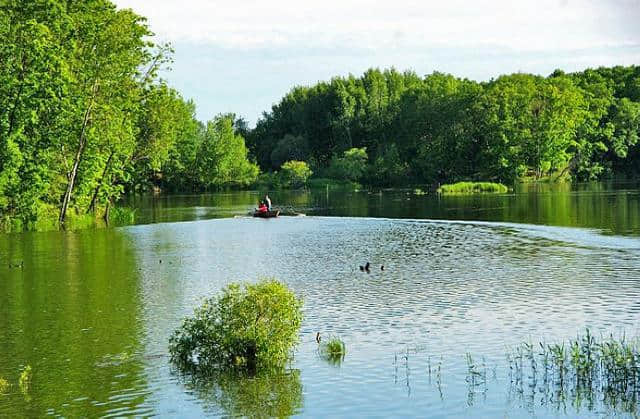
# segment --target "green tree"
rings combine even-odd
[[[271,160],[273,167],[279,168],[287,161],[295,160],[302,161],[306,160],[309,156],[308,148],[309,148],[307,140],[302,136],[295,136],[287,134],[277,143],[271,154]]]
[[[294,188],[298,188],[304,186],[309,178],[313,173],[306,162],[298,161],[288,161],[283,164],[280,173],[283,185]]]
[[[330,176],[335,179],[354,181],[359,181],[364,175],[367,167],[368,157],[366,150],[366,148],[351,148],[343,153],[343,157],[334,156],[328,170]]]
[[[254,284],[229,284],[219,296],[206,300],[202,306],[196,309],[193,317],[185,319],[181,327],[175,331],[170,340],[169,350],[173,361],[180,367],[195,368],[201,371],[230,369],[237,367],[253,370],[260,369],[281,368],[290,357],[292,348],[297,342],[302,319],[302,301],[298,298],[283,284],[272,279]]]
[[[248,153],[243,138],[234,132],[232,115],[220,115],[207,123],[203,139],[197,153],[196,164],[199,180],[204,189],[217,189],[232,186],[247,186],[256,180],[259,170],[257,165],[249,160]]]

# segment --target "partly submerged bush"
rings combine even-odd
[[[508,193],[508,187],[500,183],[484,182],[459,182],[454,184],[446,184],[441,186],[437,191],[438,193],[449,194],[460,194],[483,193]]]
[[[292,348],[298,341],[298,335],[302,319],[302,301],[283,284],[275,280],[267,280],[254,284],[230,284],[217,296],[206,300],[202,306],[196,309],[193,317],[186,318],[180,328],[176,330],[170,339],[169,349],[172,361],[181,367],[201,370],[212,370],[236,368],[245,368],[250,370],[282,366],[290,357]]]

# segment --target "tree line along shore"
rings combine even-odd
[[[5,1],[0,9],[0,227],[5,230],[44,229],[123,215],[113,206],[124,194],[149,191],[193,192],[255,187],[295,187],[333,183],[397,186],[483,180],[508,184],[521,180],[592,180],[607,177],[635,177],[640,169],[640,66],[590,69],[572,74],[557,70],[547,77],[517,73],[479,82],[437,72],[422,77],[411,71],[370,69],[360,76],[337,77],[311,86],[296,86],[258,120],[254,129],[234,113],[216,115],[204,123],[196,118],[195,106],[159,76],[172,62],[172,45],[155,43],[146,20],[129,9],[120,10],[109,0],[70,2],[59,0]]]

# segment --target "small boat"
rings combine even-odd
[[[253,217],[264,218],[274,218],[279,216],[280,212],[279,210],[271,210],[273,211],[268,211],[264,212],[254,211],[253,216]]]

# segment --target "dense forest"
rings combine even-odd
[[[259,168],[249,160],[243,138],[236,133],[244,124],[232,115],[220,115],[205,124],[196,121],[194,104],[185,100],[158,76],[171,61],[171,46],[151,43],[152,34],[143,18],[128,10],[119,10],[109,0],[0,0],[0,223],[5,229],[40,228],[44,222],[49,225],[65,224],[68,218],[108,217],[110,206],[125,192],[160,187],[177,190],[196,190],[248,184],[254,181]]]
[[[558,70],[546,78],[528,74],[507,75],[482,83],[437,72],[422,78],[413,72],[371,69],[359,77],[337,78],[308,87],[295,87],[259,119],[254,129],[234,114],[220,114],[204,124],[195,118],[195,106],[161,78],[171,63],[172,46],[152,43],[153,36],[144,18],[129,10],[120,10],[108,0],[67,1],[63,0],[0,0],[0,228],[11,230],[63,225],[70,219],[108,218],[114,203],[125,193],[150,191],[191,192],[257,185],[292,187],[303,186],[311,176],[376,185],[400,185],[472,180],[511,182],[524,179],[596,179],[606,176],[631,177],[640,172],[640,66],[603,68],[568,74]]]
[[[631,177],[640,172],[640,66],[591,69],[568,75],[559,70],[547,77],[525,74],[504,75],[494,80],[481,83],[436,72],[423,78],[412,72],[370,70],[360,77],[337,78],[308,87],[296,87],[259,120],[255,129],[247,134],[247,144],[263,170],[278,171],[284,162],[291,160],[306,162],[317,176],[356,181],[377,185],[395,185],[411,183],[435,183],[465,180],[488,180],[509,183],[518,180],[562,179],[591,180],[606,176]]]

